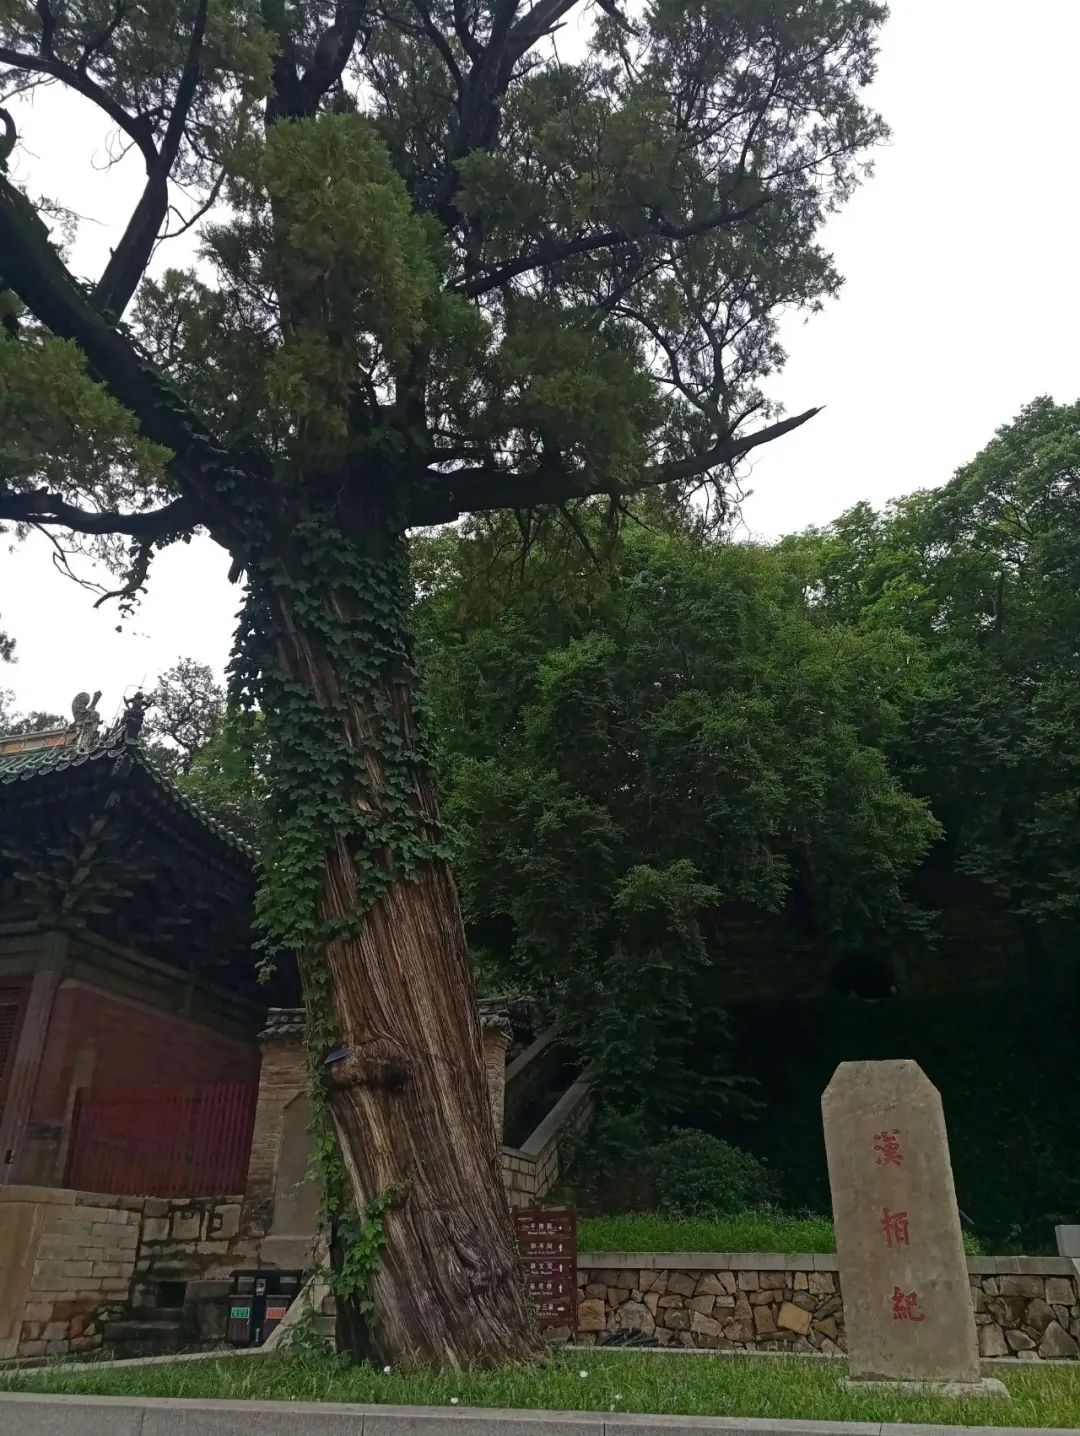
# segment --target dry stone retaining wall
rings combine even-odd
[[[578,1270],[578,1342],[596,1345],[602,1333],[635,1329],[665,1345],[731,1350],[787,1351],[838,1356],[846,1351],[842,1290],[835,1255],[697,1253],[580,1253]],[[980,1355],[1030,1361],[1080,1357],[1080,1264],[1068,1258],[988,1258],[970,1258],[968,1263]]]

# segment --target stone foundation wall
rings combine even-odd
[[[656,1339],[660,1344],[728,1350],[788,1351],[838,1356],[846,1351],[842,1292],[836,1257],[786,1254],[672,1253],[582,1253],[579,1257],[578,1341],[596,1345],[602,1333],[633,1329]],[[988,1258],[968,1259],[980,1355],[1030,1361],[1080,1357],[1080,1265],[1069,1258]]]
[[[186,1283],[185,1324],[193,1334],[211,1339],[224,1333],[224,1298],[231,1269],[254,1265],[256,1250],[253,1241],[240,1235],[241,1198],[143,1199],[52,1189],[14,1186],[0,1189],[0,1360],[65,1355],[96,1350],[104,1344],[107,1325],[125,1314],[157,1307],[162,1282]]]
[[[104,1321],[124,1308],[128,1298],[139,1236],[142,1202],[50,1189],[11,1187],[0,1191],[0,1358],[54,1356],[96,1350],[102,1343]]]

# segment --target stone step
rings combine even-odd
[[[141,1356],[166,1355],[178,1351],[182,1344],[181,1321],[157,1318],[139,1319],[127,1318],[108,1322],[104,1328],[104,1345],[124,1356]]]

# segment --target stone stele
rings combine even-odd
[[[940,1095],[914,1060],[842,1062],[823,1095],[822,1107],[852,1384],[870,1381],[905,1384],[902,1389],[919,1389],[931,1383],[951,1392],[1006,1394],[1001,1382],[981,1382],[973,1308]]]

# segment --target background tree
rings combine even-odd
[[[907,794],[889,770],[881,749],[901,734],[920,693],[918,650],[902,633],[821,627],[806,610],[801,585],[782,554],[752,546],[710,542],[677,522],[660,529],[632,526],[607,553],[602,513],[579,513],[580,534],[548,522],[519,561],[511,517],[480,521],[416,545],[414,564],[422,596],[416,618],[470,941],[492,979],[543,995],[610,1106],[642,1117],[649,1135],[691,1114],[710,1120],[745,1103],[745,1089],[724,1070],[725,1008],[734,985],[750,983],[764,953],[821,970],[839,953],[870,948],[895,954],[925,941],[925,923],[905,895],[906,882],[939,831],[925,804]]]
[[[187,770],[177,777],[178,786],[207,814],[246,842],[259,854],[267,843],[266,793],[270,773],[266,726],[260,714],[246,720],[236,713],[227,713],[214,729],[206,745],[195,754]]]
[[[202,527],[229,551],[248,588],[233,670],[236,696],[259,702],[271,747],[271,834],[260,914],[275,943],[300,953],[320,1107],[332,1120],[345,1164],[328,1170],[331,1207],[379,1203],[386,1242],[370,1285],[372,1349],[399,1362],[499,1360],[533,1349],[486,1103],[464,937],[415,708],[408,639],[407,528],[507,507],[524,511],[657,484],[712,486],[719,498],[731,463],[812,416],[775,417],[758,386],[782,360],[774,329],[780,309],[815,308],[839,281],[814,236],[825,213],[849,195],[883,126],[861,104],[883,8],[871,0],[660,0],[624,16],[571,1],[429,0],[148,0],[135,11],[104,0],[3,0],[0,51],[9,92],[57,81],[99,109],[146,169],[146,187],[102,274],[81,284],[49,237],[50,205],[0,175],[0,278],[8,290],[0,339],[0,519],[80,534],[117,566],[128,599],[142,587],[155,548]],[[201,227],[201,267],[144,278],[151,255],[176,200]],[[572,18],[581,21],[584,59],[570,63],[550,40]],[[33,135],[33,111],[11,102],[12,115]],[[349,1054],[328,1068],[322,1060],[338,1044]]]
[[[857,624],[865,631],[900,630],[919,642],[931,676],[909,725],[893,744],[893,756],[911,787],[926,796],[944,826],[945,840],[935,859],[941,871],[978,879],[987,905],[995,900],[1022,922],[1045,964],[1048,947],[1067,952],[1080,908],[1080,819],[1074,802],[1079,777],[1075,735],[1080,731],[1080,662],[1075,639],[1080,627],[1080,407],[1039,399],[1030,405],[946,485],[901,499],[880,516],[863,504],[820,533],[787,542],[786,551],[808,555],[817,616],[829,623]]]
[[[197,758],[218,735],[225,717],[225,693],[210,667],[190,658],[181,658],[173,667],[162,673],[148,696],[149,712],[143,731],[145,743],[159,765],[174,776],[189,774]]]

